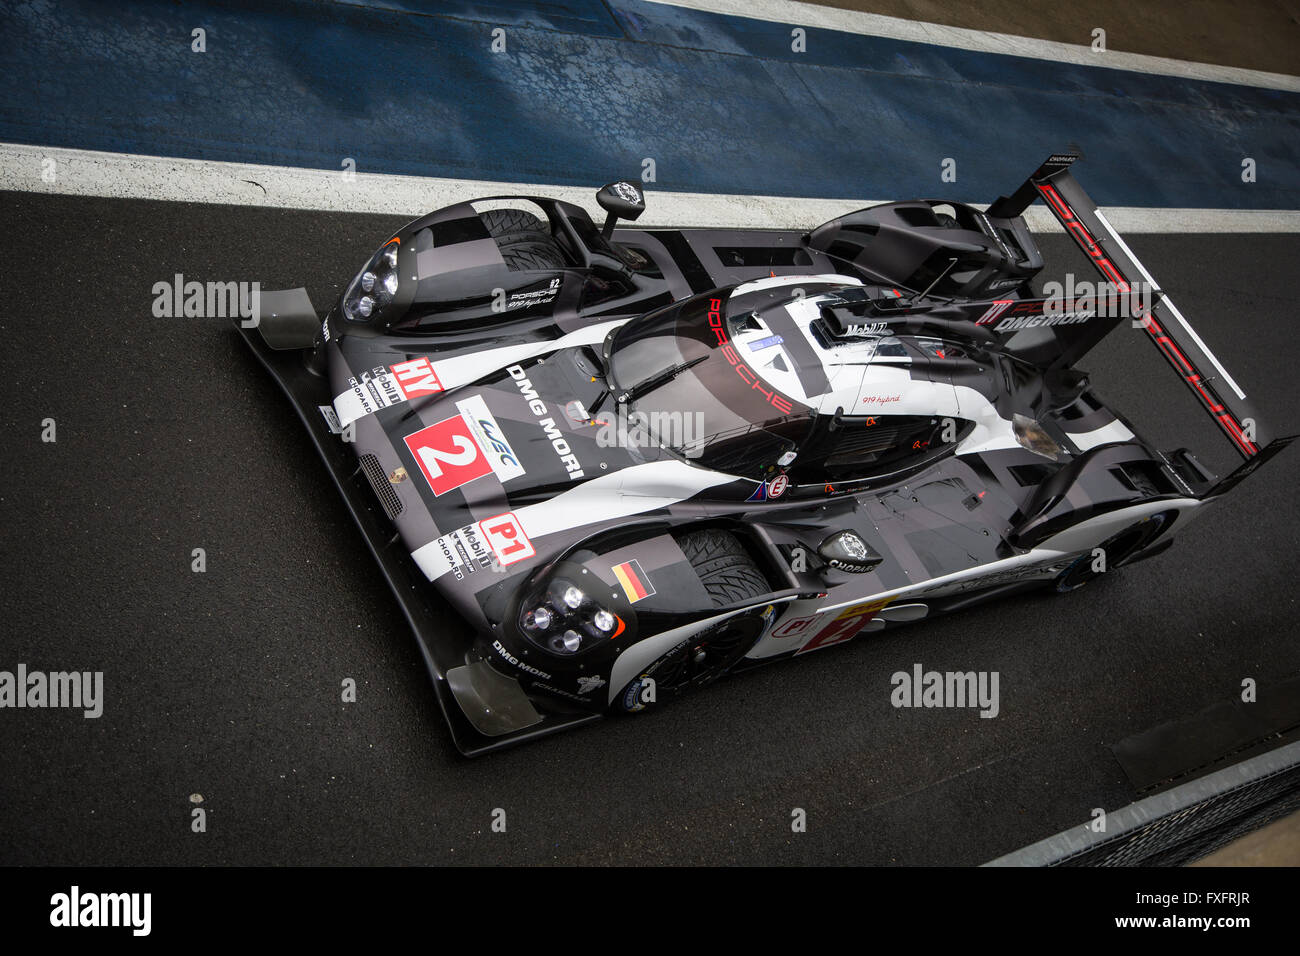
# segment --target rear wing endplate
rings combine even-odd
[[[1260,419],[1245,393],[1110,224],[1072,175],[1071,166],[1079,158],[1077,154],[1063,153],[1050,156],[1010,197],[1001,197],[987,209],[991,217],[1019,216],[1035,200],[1041,198],[1105,281],[1114,285],[1119,294],[1132,293],[1139,283],[1146,283],[1150,293],[1151,309],[1133,323],[1141,328],[1248,463],[1271,445],[1273,435]],[[1094,341],[1081,343],[1075,354],[1083,353],[1117,324],[1113,322],[1097,323]]]

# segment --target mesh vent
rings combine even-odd
[[[374,454],[364,453],[359,456],[361,466],[384,510],[388,517],[393,520],[404,511],[404,506],[397,494],[378,458]]]

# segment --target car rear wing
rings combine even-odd
[[[1042,198],[1058,221],[1085,254],[1105,283],[1121,296],[1151,305],[1138,315],[1102,316],[1073,329],[1069,348],[1054,364],[1068,367],[1122,321],[1129,321],[1142,330],[1251,467],[1256,466],[1292,439],[1276,439],[1260,419],[1246,394],[1114,229],[1070,172],[1072,164],[1080,157],[1074,153],[1052,154],[1010,197],[1001,197],[987,210],[992,217],[1020,216],[1034,200]],[[1212,494],[1220,494],[1246,474],[1232,473],[1212,489]],[[1143,282],[1142,296],[1136,295]]]

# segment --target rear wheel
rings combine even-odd
[[[508,268],[514,271],[539,271],[560,270],[566,267],[564,256],[548,225],[532,213],[516,209],[497,209],[481,213],[480,218],[495,241]]]
[[[500,252],[508,268],[513,271],[526,271],[530,270],[545,271],[561,270],[565,268],[564,260],[557,246],[552,241],[542,242],[528,239],[499,245]]]
[[[1171,513],[1166,512],[1152,515],[1135,523],[1108,539],[1091,552],[1081,555],[1060,572],[1054,582],[1054,590],[1058,593],[1066,593],[1077,590],[1107,571],[1120,568],[1154,541],[1172,519]],[[1097,550],[1101,550],[1104,570],[1097,570]]]
[[[548,238],[550,234],[549,227],[538,217],[526,211],[517,209],[497,209],[481,213],[480,218],[492,237],[503,237],[521,233],[540,233]]]

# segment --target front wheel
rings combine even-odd
[[[681,641],[656,660],[639,675],[629,682],[614,702],[613,709],[625,713],[640,713],[653,703],[661,703],[711,683],[724,674],[752,647],[763,631],[764,619],[751,614],[727,620]]]

